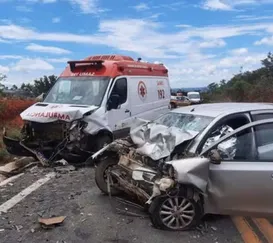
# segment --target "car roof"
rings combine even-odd
[[[273,112],[273,103],[236,103],[228,102],[226,103],[213,103],[194,105],[187,106],[175,109],[170,112],[181,113],[187,113],[206,116],[213,117],[218,117],[216,116],[231,114],[236,113],[253,111],[260,110],[265,110],[272,109]]]

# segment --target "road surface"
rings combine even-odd
[[[0,243],[31,242],[37,243],[46,242],[62,243],[83,242],[98,243],[102,242],[111,243],[164,243],[168,242],[177,243],[199,243],[204,242],[217,243],[234,242],[238,243],[243,242],[253,243],[258,242],[273,242],[271,224],[266,219],[247,219],[239,217],[234,218],[215,216],[206,217],[204,222],[197,229],[185,232],[171,232],[154,229],[151,225],[149,219],[141,210],[104,195],[97,189],[94,180],[94,169],[89,167],[82,168],[64,173],[57,172],[53,169],[39,168],[35,167],[7,184],[0,184],[0,224]],[[43,228],[38,222],[38,217],[53,217],[56,216],[67,216],[61,225],[47,229]],[[133,216],[120,213],[119,209],[137,214]]]

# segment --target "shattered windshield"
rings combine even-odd
[[[170,112],[160,117],[154,121],[155,123],[164,125],[169,127],[173,126],[186,131],[191,131],[200,132],[204,129],[212,122],[213,118],[213,117],[190,114],[179,113],[171,112]]]
[[[60,78],[53,87],[48,94],[44,101],[48,103],[71,104],[90,105],[100,106],[109,82],[110,78],[108,77],[67,77],[65,78]]]

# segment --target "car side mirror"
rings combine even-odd
[[[210,158],[211,163],[216,164],[220,164],[222,159],[220,154],[217,149],[215,149],[211,150],[208,154],[209,160]]]
[[[117,94],[112,94],[109,98],[108,102],[107,103],[107,110],[117,109],[119,105],[120,101],[120,96]]]

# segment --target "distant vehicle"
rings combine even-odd
[[[153,120],[158,116],[169,111],[170,93],[170,88],[167,68],[161,64],[145,63],[127,56],[115,55],[99,55],[89,57],[83,60],[69,61],[67,66],[43,101],[35,104],[21,113],[21,117],[25,121],[22,140],[17,140],[4,136],[4,142],[10,154],[37,157],[40,161],[45,159],[48,163],[55,158],[62,158],[70,162],[83,162],[98,150],[115,139],[128,135],[131,125],[136,117],[149,120]]]
[[[191,105],[191,103],[189,99],[187,98],[189,97],[183,96],[171,96],[171,100],[170,103],[171,109],[174,109],[178,107]]]
[[[196,104],[201,103],[201,99],[200,94],[199,92],[188,92],[187,95],[188,99],[190,100],[192,104]]]

